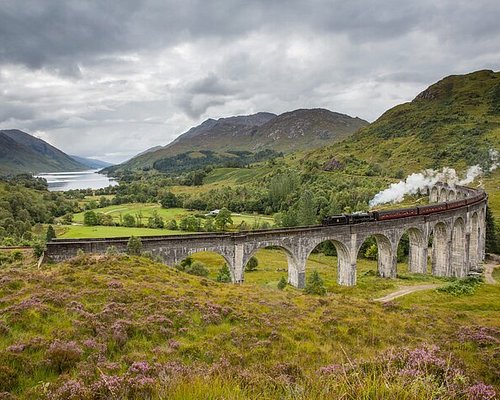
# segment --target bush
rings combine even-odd
[[[465,278],[459,279],[445,286],[441,287],[437,289],[437,291],[451,294],[455,296],[466,295],[471,295],[475,292],[475,288],[482,283],[482,277],[467,277]]]
[[[231,282],[231,278],[230,271],[226,263],[224,263],[218,272],[216,279],[217,282],[227,283]]]
[[[178,226],[176,220],[173,219],[169,221],[166,224],[165,228],[169,230],[178,230]]]
[[[112,245],[113,246],[108,246],[106,250],[106,255],[110,256],[114,256],[119,254],[119,253],[116,247]]]
[[[251,272],[256,270],[258,266],[258,262],[257,258],[252,256],[247,263],[245,269],[246,272]]]
[[[377,260],[378,254],[378,249],[376,244],[373,244],[369,247],[368,247],[364,254],[364,255],[366,259]]]
[[[127,254],[131,255],[140,256],[142,251],[142,243],[139,237],[131,236],[127,244]]]
[[[277,287],[280,290],[284,290],[285,286],[286,288],[287,282],[286,277],[282,276],[279,281]]]
[[[324,283],[318,272],[315,269],[309,277],[304,291],[307,294],[318,295],[322,296],[326,294],[326,288],[324,287]]]
[[[203,263],[199,261],[195,261],[190,264],[190,265],[186,266],[185,271],[187,273],[192,275],[201,276],[205,277],[208,276],[209,272],[204,263]]]
[[[46,249],[45,243],[38,241],[33,244],[33,249],[35,257],[40,258]]]

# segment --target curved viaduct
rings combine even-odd
[[[356,284],[356,263],[360,248],[368,237],[374,236],[378,246],[378,272],[381,277],[396,278],[397,250],[399,242],[404,233],[408,234],[410,247],[408,261],[409,271],[415,273],[427,273],[427,259],[431,257],[432,275],[462,277],[484,260],[485,246],[485,220],[487,197],[483,196],[477,201],[467,204],[462,200],[460,207],[444,210],[438,203],[458,204],[460,199],[473,198],[484,192],[460,186],[450,187],[439,182],[429,190],[430,203],[436,203],[436,210],[426,215],[420,215],[348,225],[318,226],[226,233],[195,234],[153,237],[142,237],[143,250],[160,257],[168,265],[174,265],[190,255],[201,251],[211,251],[222,255],[228,264],[234,284],[244,281],[244,265],[257,250],[271,246],[279,247],[286,253],[288,260],[288,282],[301,289],[305,285],[306,261],[316,246],[325,241],[331,241],[336,248],[338,256],[338,284],[352,286]],[[46,257],[57,262],[74,257],[80,248],[87,253],[105,253],[109,246],[115,246],[118,251],[126,251],[128,238],[107,239],[57,239],[47,244]],[[433,246],[429,248],[430,238]]]

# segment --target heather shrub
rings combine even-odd
[[[60,386],[50,391],[47,397],[50,400],[88,400],[92,399],[90,391],[81,381],[77,380],[67,380]]]
[[[18,378],[17,373],[15,370],[10,367],[6,365],[0,365],[0,392],[3,391],[8,391],[12,390],[16,386],[18,382]]]
[[[55,340],[49,347],[49,348],[46,352],[46,357],[49,364],[52,368],[58,372],[62,372],[69,369],[75,365],[81,358],[82,354],[82,350],[74,341],[64,342],[59,340]]]

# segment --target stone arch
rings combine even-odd
[[[429,198],[429,202],[431,203],[435,203],[438,202],[439,194],[439,190],[437,186],[433,186],[430,190]]]
[[[223,258],[229,269],[231,275],[231,279],[233,283],[241,283],[235,273],[234,266],[232,262],[231,258],[222,252],[214,249],[200,249],[194,248],[192,249],[188,249],[184,257],[178,260],[180,262],[188,257],[195,255],[199,253],[212,253],[217,255]]]
[[[356,255],[359,256],[359,252],[364,242],[371,236],[375,238],[377,245],[378,251],[377,260],[378,272],[381,277],[394,278],[396,277],[396,258],[395,251],[393,247],[389,238],[383,234],[378,233],[366,236],[359,244],[357,248]]]
[[[470,221],[470,232],[469,251],[470,269],[476,269],[480,258],[480,233],[479,220],[479,216],[477,212],[473,212]]]
[[[484,261],[485,257],[486,235],[486,205],[480,209],[479,212],[479,222],[478,220],[479,228],[479,246],[478,253],[479,261]]]
[[[337,254],[337,284],[345,286],[354,286],[356,283],[356,265],[351,262],[351,253],[348,247],[342,242],[338,240],[334,239],[327,239],[320,242],[316,243],[312,249],[307,253],[307,260],[314,249],[319,245],[324,242],[328,241],[332,243],[335,247]]]
[[[463,218],[459,217],[454,221],[452,233],[451,252],[451,272],[450,270],[452,276],[462,277],[467,274],[465,259],[466,259],[466,245],[465,224]]]
[[[448,276],[449,274],[448,262],[449,258],[448,231],[446,226],[443,222],[439,222],[434,225],[432,232],[433,236],[432,247],[432,274],[438,276]]]
[[[244,269],[248,261],[251,257],[255,255],[258,250],[263,249],[270,247],[280,248],[279,249],[284,252],[287,258],[288,270],[288,283],[293,286],[300,288],[303,288],[305,285],[305,259],[302,263],[290,249],[282,244],[271,243],[267,243],[254,248],[247,254],[243,257],[242,268],[242,281],[244,278]]]
[[[427,272],[427,239],[424,233],[420,228],[414,227],[410,227],[404,232],[408,234],[409,242],[408,265],[408,269],[410,273],[421,273],[423,274]],[[401,240],[403,235],[399,238],[398,245]]]
[[[457,199],[457,194],[455,190],[451,189],[450,189],[448,193],[447,200],[449,201],[453,201]]]
[[[447,200],[448,193],[447,189],[443,187],[444,188],[441,188],[439,192],[438,201],[439,203],[446,202]]]

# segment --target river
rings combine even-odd
[[[89,171],[69,172],[45,173],[38,174],[37,177],[41,177],[46,179],[48,183],[48,191],[65,191],[75,189],[100,189],[111,185],[113,186],[119,184],[112,178],[110,178],[105,175],[97,173],[98,170],[87,170]]]

